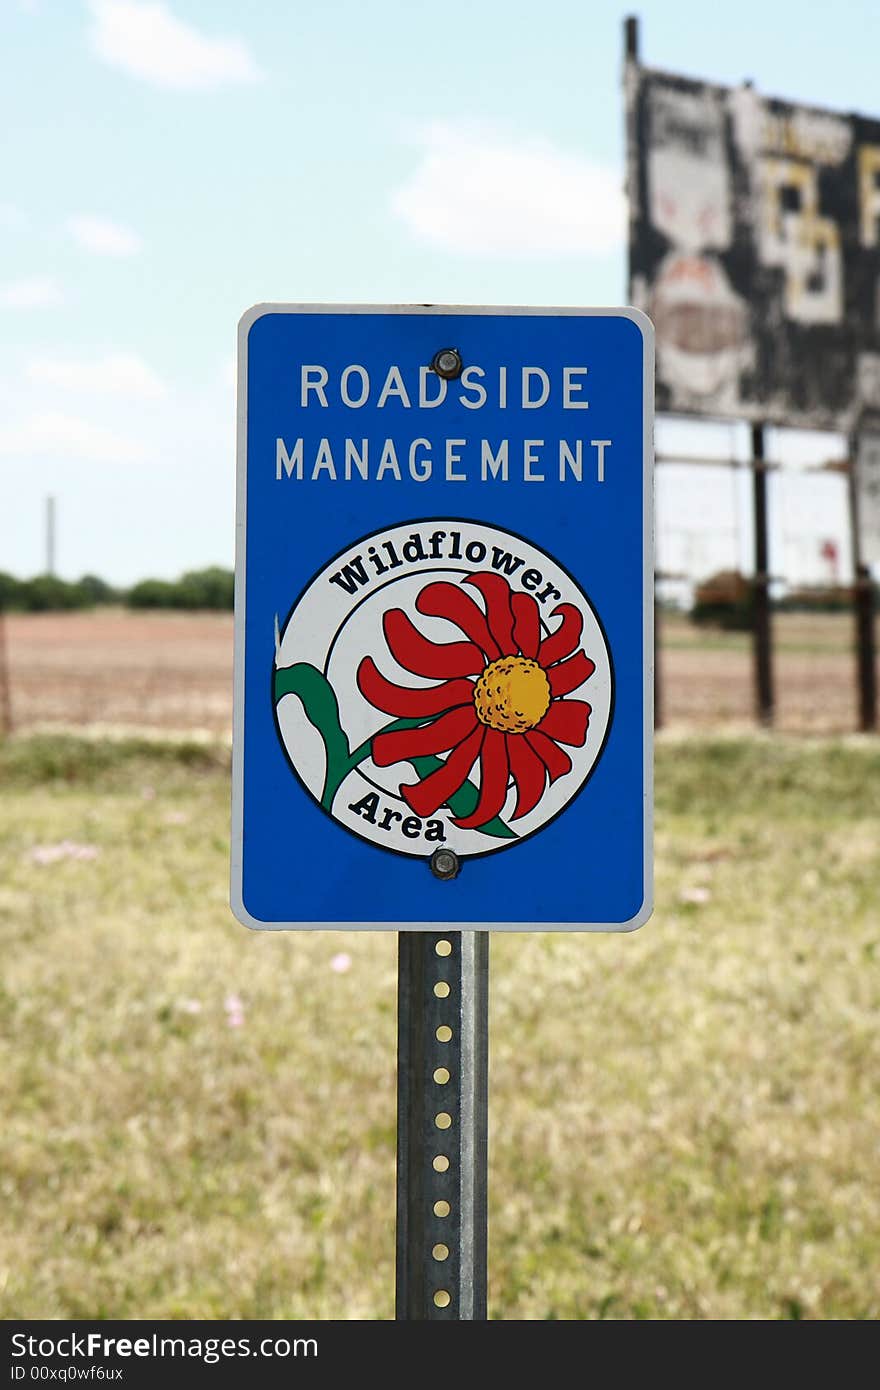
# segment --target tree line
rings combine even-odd
[[[27,579],[20,579],[0,570],[0,610],[24,612],[70,611],[106,605],[125,606],[134,609],[230,610],[233,606],[234,572],[220,567],[187,572],[175,580],[147,578],[127,588],[113,586],[97,576],[88,574],[71,582],[49,574],[43,574]]]

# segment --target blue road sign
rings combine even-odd
[[[247,312],[240,324],[232,892],[234,914],[250,927],[633,929],[650,916],[652,897],[652,526],[653,334],[649,321],[636,310],[263,305]]]

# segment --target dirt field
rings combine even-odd
[[[794,732],[841,733],[857,728],[858,710],[853,618],[847,613],[834,615],[778,614],[773,616],[774,670],[777,727]],[[663,723],[670,727],[692,724],[704,728],[754,722],[754,706],[751,635],[698,629],[684,616],[662,615],[659,645]]]
[[[6,628],[12,722],[17,732],[44,726],[136,726],[166,730],[204,730],[217,736],[231,730],[232,652],[232,619],[230,614],[135,613],[119,609],[69,614],[6,615]]]
[[[231,727],[232,617],[226,614],[133,613],[122,610],[100,610],[92,613],[9,615],[5,618],[12,721],[18,731],[41,727],[105,725],[227,734]],[[857,709],[851,616],[776,615],[774,622],[777,726],[790,731],[836,733],[855,729]],[[665,615],[663,620],[660,653],[664,723],[669,727],[714,727],[751,724],[753,707],[750,636],[697,630],[683,617]]]

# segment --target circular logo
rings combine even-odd
[[[306,790],[338,824],[373,845],[423,859],[442,846],[462,858],[508,849],[542,829],[571,803],[589,778],[607,740],[613,705],[613,671],[602,625],[585,593],[559,561],[521,537],[498,527],[464,520],[434,519],[400,524],[365,536],[329,562],[305,588],[276,636],[274,695],[277,731],[290,764]]]

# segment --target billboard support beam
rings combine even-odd
[[[877,723],[877,695],[874,587],[869,566],[863,563],[858,497],[858,471],[860,459],[859,433],[856,433],[851,440],[848,480],[849,494],[849,513],[854,576],[853,595],[857,673],[859,731],[873,732]]]
[[[877,716],[876,648],[875,637],[874,590],[870,570],[867,566],[859,564],[856,569],[854,589],[859,700],[859,729],[863,732],[872,732],[876,728]]]
[[[488,988],[489,933],[485,931],[407,932],[398,933],[398,1102],[396,1320],[486,1320],[487,1266]]]
[[[761,422],[751,427],[752,453],[754,537],[753,644],[754,661],[756,714],[759,722],[768,726],[772,723],[774,711],[774,698],[772,665],[768,546],[767,500],[767,470],[765,466],[765,428]]]

